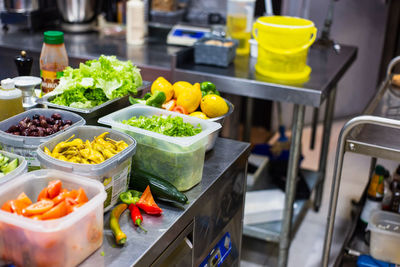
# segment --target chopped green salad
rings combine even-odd
[[[147,130],[162,134],[169,136],[178,137],[183,137],[194,136],[202,131],[200,124],[196,127],[195,127],[189,123],[184,122],[182,118],[178,116],[174,117],[168,116],[169,117],[160,116],[152,115],[154,116],[150,117],[141,116],[138,118],[134,116],[128,120],[121,121],[122,123]]]
[[[136,94],[138,89],[142,84],[142,78],[139,69],[133,65],[131,61],[120,61],[114,56],[106,56],[102,55],[99,59],[91,60],[80,64],[79,68],[74,69],[68,66],[64,71],[59,84],[53,91],[58,94],[51,102],[55,104],[77,108],[91,108],[99,105],[109,100],[124,96],[131,93]]]

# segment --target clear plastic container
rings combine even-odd
[[[132,156],[135,154],[136,148],[136,142],[131,136],[109,128],[94,126],[79,126],[70,131],[59,135],[40,145],[37,150],[37,157],[43,168],[50,169],[54,169],[74,173],[97,180],[103,184],[107,193],[107,197],[104,203],[105,212],[112,208],[118,201],[119,194],[127,190],[129,185],[132,160]],[[51,152],[57,143],[64,141],[74,135],[74,138],[79,138],[85,141],[87,140],[92,141],[96,135],[97,136],[105,132],[109,132],[108,138],[119,141],[122,140],[128,144],[128,147],[113,157],[99,164],[80,164],[63,161],[52,157],[44,153],[44,147],[50,148]]]
[[[380,260],[397,264],[400,264],[400,255],[399,251],[400,245],[400,214],[378,210],[372,213],[369,222],[367,229],[371,232],[370,239],[370,252],[371,256],[379,260]]]
[[[0,154],[1,154],[10,158],[10,162],[15,159],[18,158],[18,167],[11,172],[6,175],[2,177],[0,177],[0,185],[4,184],[5,182],[9,181],[22,174],[27,172],[27,163],[24,157],[11,153],[10,153],[6,151],[0,150]]]
[[[37,159],[36,151],[38,146],[42,143],[47,141],[53,137],[58,135],[64,132],[72,130],[72,129],[77,126],[83,125],[87,122],[80,116],[74,113],[66,111],[54,109],[31,109],[10,118],[6,120],[0,122],[0,144],[3,150],[14,153],[21,156],[25,157],[28,164],[28,169],[31,170],[39,169],[40,163]],[[50,117],[54,113],[59,113],[63,120],[71,120],[73,124],[65,130],[60,131],[52,135],[44,137],[40,137],[18,136],[10,134],[5,132],[13,125],[17,125],[20,121],[26,117],[32,118],[33,115],[38,114]]]
[[[39,193],[50,181],[58,179],[62,181],[63,187],[69,190],[83,187],[90,201],[70,214],[59,219],[44,221],[37,221],[0,210],[0,258],[7,262],[11,261],[18,266],[76,266],[102,245],[103,239],[103,202],[106,197],[102,184],[97,181],[69,173],[52,170],[38,170],[20,176],[5,184],[0,187],[0,205],[11,199],[15,199],[20,193],[24,192],[32,199],[36,199]]]
[[[172,112],[157,108],[141,105],[134,105],[108,115],[99,119],[99,123],[109,125],[118,130],[127,133],[136,139],[138,144],[136,153],[133,159],[133,171],[138,168],[163,178],[170,182],[181,191],[185,191],[190,189],[201,181],[204,162],[205,151],[208,140],[208,136],[221,128],[221,124],[181,114],[176,112]],[[122,123],[123,120],[127,120],[134,116],[138,117],[142,115],[149,117],[153,115],[160,115],[176,117],[182,117],[184,121],[196,126],[200,124],[202,128],[202,132],[192,137],[173,137],[130,126]]]

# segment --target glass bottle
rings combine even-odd
[[[14,81],[9,78],[1,81],[0,94],[0,121],[7,119],[24,111],[22,103],[22,94],[21,90],[15,88]]]

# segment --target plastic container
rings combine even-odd
[[[41,88],[43,93],[45,94],[54,90],[54,88],[58,85],[60,77],[63,75],[63,71],[68,65],[68,58],[64,43],[64,33],[59,31],[45,31],[44,34],[44,41],[41,52],[40,57],[40,75],[43,80]]]
[[[53,109],[31,109],[10,118],[6,120],[0,122],[0,144],[3,150],[17,154],[23,156],[27,161],[29,170],[39,169],[40,165],[36,155],[36,150],[39,145],[64,132],[72,130],[74,127],[82,125],[86,123],[84,119],[80,116],[71,112]],[[59,113],[62,117],[63,120],[71,120],[73,124],[65,130],[60,131],[52,135],[44,137],[38,137],[18,136],[10,134],[5,132],[10,126],[18,124],[20,120],[24,119],[26,117],[32,118],[33,115],[38,114],[50,117],[54,113]]]
[[[194,60],[196,64],[202,64],[213,65],[223,67],[228,67],[230,63],[234,60],[235,56],[235,52],[237,48],[238,44],[236,40],[220,38],[215,37],[209,38],[206,37],[196,42],[194,46]],[[223,46],[206,44],[205,42],[211,40],[215,40],[223,42],[221,43],[226,43],[230,42],[234,44],[230,46]]]
[[[204,163],[205,149],[209,135],[220,129],[221,124],[181,114],[176,112],[172,112],[157,108],[137,104],[118,111],[99,119],[99,123],[107,125],[124,132],[135,138],[138,144],[136,153],[133,159],[133,171],[138,168],[163,178],[170,182],[181,191],[185,191],[190,189],[201,181]],[[200,124],[202,128],[202,132],[192,137],[173,137],[130,126],[122,123],[123,120],[127,120],[134,116],[138,117],[142,115],[149,117],[153,115],[161,115],[175,117],[182,117],[184,121],[196,126]]]
[[[267,17],[259,17],[253,26],[253,37],[258,43],[258,58],[255,67],[256,71],[264,76],[277,80],[291,82],[301,82],[307,80],[311,72],[311,68],[306,65],[308,50],[315,40],[317,33],[317,29],[312,21],[300,18],[281,16],[271,16]]]
[[[70,214],[59,219],[44,221],[37,221],[0,210],[0,258],[6,261],[10,261],[19,266],[76,266],[102,245],[103,237],[103,204],[106,194],[101,183],[81,176],[54,170],[38,170],[20,176],[5,184],[0,187],[0,205],[11,199],[15,199],[20,193],[24,192],[32,199],[36,199],[39,193],[50,181],[58,179],[62,181],[63,187],[69,190],[83,187],[90,201]]]
[[[24,157],[11,153],[10,153],[6,151],[0,150],[0,154],[1,154],[10,158],[10,162],[15,159],[18,158],[19,165],[18,166],[18,167],[11,172],[6,175],[2,177],[0,177],[0,186],[5,183],[9,181],[22,174],[27,172],[27,163]]]
[[[0,121],[7,119],[20,113],[24,111],[22,101],[22,94],[21,90],[15,88],[15,84],[13,80],[8,78],[1,81],[0,94]]]
[[[400,245],[400,214],[378,210],[372,213],[369,222],[367,229],[371,232],[370,239],[370,254],[376,259],[397,264],[400,264],[400,255],[399,251]]]
[[[136,150],[136,141],[130,136],[115,130],[103,127],[93,126],[79,126],[68,132],[66,132],[55,137],[40,145],[37,150],[38,159],[42,167],[48,169],[54,169],[74,173],[100,181],[104,186],[107,193],[107,198],[104,204],[105,211],[109,210],[117,203],[119,194],[127,190],[130,181],[130,177],[132,158]],[[44,153],[43,149],[46,147],[52,151],[57,143],[64,141],[74,135],[74,138],[79,138],[85,141],[87,140],[92,141],[95,136],[98,136],[105,132],[109,132],[108,137],[117,141],[124,140],[129,146],[125,149],[113,157],[99,164],[80,164],[63,161],[52,157]]]

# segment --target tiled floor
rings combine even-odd
[[[330,147],[329,151],[326,181],[324,187],[324,194],[320,211],[317,213],[310,209],[307,213],[303,222],[297,232],[291,245],[289,259],[288,267],[317,267],[321,266],[321,261],[325,230],[329,201],[337,142],[340,130],[346,121],[335,121],[332,128]],[[350,217],[350,200],[359,198],[366,184],[369,168],[370,158],[365,156],[347,153],[345,157],[337,211],[333,244],[331,252],[331,263],[343,241],[344,236]],[[244,238],[243,242],[241,266],[247,267],[266,266],[277,266],[278,245],[269,244],[248,238]],[[302,151],[305,157],[302,166],[310,169],[317,169],[319,156],[319,147],[316,147],[314,151],[309,150],[309,144],[311,129],[307,126],[303,132],[303,136],[302,141],[303,147]],[[394,162],[381,160],[377,162],[382,164],[392,172],[396,167],[398,163]],[[320,126],[317,133],[317,140],[320,140],[322,133],[322,127]]]

